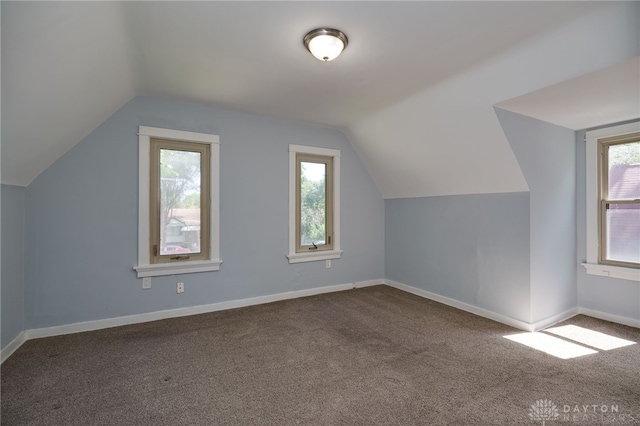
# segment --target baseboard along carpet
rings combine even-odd
[[[563,359],[507,338],[523,331],[383,285],[236,309],[68,335],[28,340],[1,367],[1,420],[3,425],[347,425],[500,425],[529,424],[640,424],[640,330],[580,315],[557,325],[564,330],[580,330],[627,341],[627,346],[598,348],[598,344],[579,342],[590,354]],[[541,334],[572,345],[582,338],[545,332]]]

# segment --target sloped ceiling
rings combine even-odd
[[[92,131],[134,95],[138,89],[123,10],[115,3],[3,2],[1,4],[1,90],[2,136],[1,144],[1,169],[2,183],[26,186],[58,158]]]
[[[133,96],[158,95],[196,101],[248,112],[342,128],[347,134],[385,198],[468,193],[519,191],[528,188],[493,112],[493,105],[620,63],[640,54],[638,45],[639,3],[549,2],[35,2],[2,2],[2,183],[26,185]],[[307,53],[300,40],[307,31],[320,26],[334,26],[346,32],[350,42],[342,57],[323,64]]]
[[[564,127],[572,129],[583,129],[616,122],[637,119],[640,115],[640,56],[591,73],[498,103],[497,107]],[[586,110],[585,105],[591,106]]]

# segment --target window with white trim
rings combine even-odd
[[[589,274],[640,281],[640,123],[633,123],[586,132],[587,164],[587,262],[583,264]]]
[[[215,135],[139,126],[139,209],[138,264],[135,268],[139,277],[166,275],[220,270],[219,252],[219,138]]]
[[[340,150],[295,145],[289,145],[290,178],[289,187],[289,251],[288,258],[290,263],[294,263],[341,258],[340,245]]]
[[[209,256],[209,201],[210,145],[208,144],[151,138],[150,185],[150,224],[150,249],[152,253],[150,264],[160,263],[181,262],[189,260],[207,260]]]

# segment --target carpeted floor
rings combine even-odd
[[[28,341],[1,366],[2,425],[250,425],[254,424],[277,425],[494,425],[545,424],[640,424],[640,344],[636,344],[565,361],[502,337],[521,331],[384,285],[214,313]],[[639,343],[640,330],[579,315],[566,322]],[[530,419],[530,407],[539,400],[548,400],[556,405],[558,418],[539,416],[537,421]]]

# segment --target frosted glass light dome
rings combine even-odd
[[[338,57],[347,45],[348,44],[348,40],[345,34],[338,30],[329,28],[318,28],[306,34],[303,40],[305,46],[313,56],[322,61],[330,61]]]

